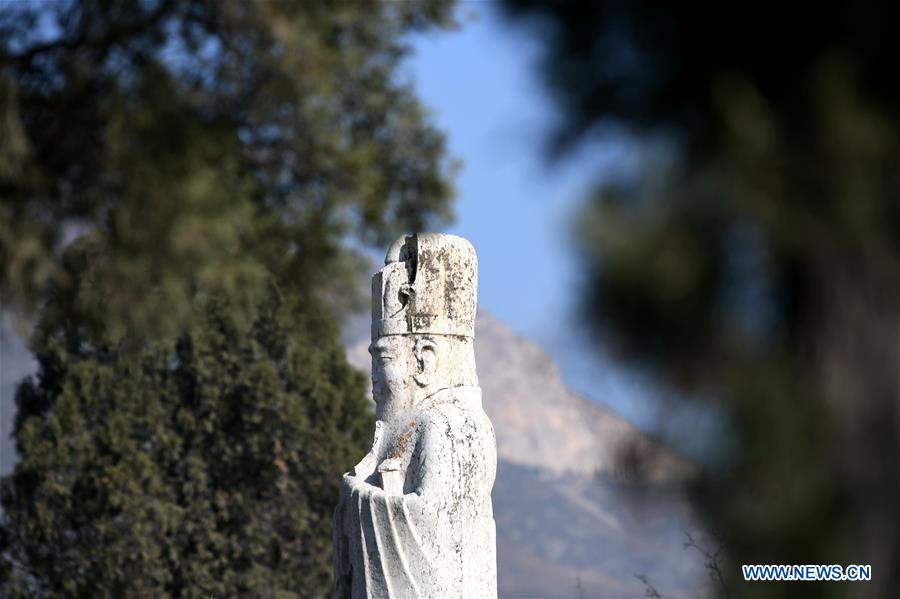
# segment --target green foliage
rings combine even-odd
[[[15,434],[21,462],[3,484],[4,519],[0,528],[0,596],[318,596],[330,589],[330,521],[340,476],[365,450],[363,439],[372,430],[360,376],[347,366],[332,317],[353,297],[360,260],[352,249],[449,218],[453,163],[401,70],[409,33],[451,25],[452,0],[376,2],[141,0],[66,0],[58,2],[0,2],[0,291],[6,308],[40,316],[32,347],[40,363],[39,377],[20,386]]]
[[[563,150],[606,123],[618,122],[648,149],[637,176],[605,183],[580,219],[580,237],[589,284],[583,307],[606,343],[683,390],[718,400],[728,416],[735,454],[716,457],[697,490],[698,504],[711,529],[723,537],[731,557],[729,586],[751,595],[784,596],[860,593],[893,596],[900,590],[900,512],[900,473],[895,466],[900,443],[900,379],[895,375],[900,358],[900,144],[900,72],[891,64],[898,47],[896,4],[885,2],[777,4],[755,2],[680,4],[653,2],[538,3],[525,0],[506,3],[512,14],[538,16],[549,26],[545,75],[566,115],[554,148]],[[744,563],[872,563],[875,580],[862,588],[837,585],[739,585],[737,564]]]
[[[310,306],[283,300],[274,290],[260,307],[248,335],[235,325],[224,302],[210,300],[175,344],[153,344],[136,355],[106,343],[88,343],[66,323],[43,321],[32,343],[41,367],[37,378],[20,385],[15,433],[21,462],[3,485],[4,541],[1,578],[6,578],[5,594],[28,596],[154,597],[171,596],[322,596],[330,590],[330,521],[340,477],[363,452],[372,425],[363,389],[363,378],[347,364],[333,324]]]
[[[401,231],[418,230],[449,216],[451,164],[445,155],[443,135],[430,125],[424,110],[400,72],[408,33],[451,23],[452,1],[366,2],[131,0],[74,0],[62,2],[0,2],[0,290],[8,303],[28,310],[39,304],[47,284],[75,284],[62,263],[61,250],[74,236],[92,242],[94,250],[92,284],[105,298],[105,316],[116,333],[173,333],[190,318],[195,291],[226,292],[247,316],[271,276],[284,288],[316,289],[340,298],[354,266],[344,241],[383,242]]]

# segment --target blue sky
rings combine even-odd
[[[652,428],[655,411],[635,377],[609,365],[579,333],[576,311],[579,286],[579,262],[570,233],[577,208],[598,180],[629,160],[626,145],[613,143],[597,144],[561,163],[549,166],[543,154],[544,141],[554,119],[554,107],[542,89],[536,68],[539,45],[523,28],[509,26],[487,3],[463,3],[460,30],[417,37],[408,70],[424,103],[432,110],[434,122],[447,133],[450,152],[464,163],[457,179],[456,223],[446,230],[469,238],[479,252],[479,306],[538,344],[556,360],[570,385],[592,399],[600,400],[639,425]]]
[[[578,165],[549,169],[540,155],[544,136],[554,110],[540,89],[533,66],[538,46],[521,31],[510,29],[488,9],[489,4],[464,4],[463,9],[479,8],[475,16],[463,17],[461,30],[418,38],[410,69],[421,98],[433,111],[434,120],[448,135],[450,151],[464,163],[458,178],[457,222],[448,231],[468,237],[478,249],[482,275],[480,301],[483,306],[519,330],[532,336],[546,334],[548,313],[560,312],[560,289],[572,289],[577,271],[567,233],[572,211],[589,188],[592,177]]]
[[[528,29],[505,21],[490,2],[463,2],[460,13],[461,26],[457,31],[432,33],[415,38],[408,71],[423,102],[431,109],[434,122],[447,134],[450,152],[464,164],[457,178],[456,222],[446,231],[468,237],[479,254],[479,306],[536,343],[554,359],[569,386],[586,397],[608,406],[639,427],[665,436],[674,447],[696,458],[710,455],[710,444],[722,441],[725,431],[709,406],[683,400],[672,403],[669,393],[644,374],[610,359],[602,347],[588,337],[576,311],[581,286],[579,258],[570,231],[578,209],[597,182],[636,165],[640,147],[621,136],[610,135],[584,146],[565,159],[550,166],[542,149],[555,119],[555,107],[543,89],[537,68],[540,46]]]

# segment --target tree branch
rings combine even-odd
[[[34,58],[43,53],[56,50],[72,50],[84,46],[96,48],[104,53],[111,47],[122,40],[139,33],[157,24],[171,12],[175,5],[173,0],[162,0],[158,6],[143,19],[122,24],[105,32],[105,34],[91,39],[82,31],[75,38],[62,38],[34,45],[22,53],[11,55],[8,59],[20,65],[33,62]]]

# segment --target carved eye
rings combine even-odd
[[[387,348],[384,348],[376,346],[370,346],[369,352],[373,357],[373,359],[384,362],[385,361],[391,360],[395,357],[388,352]]]

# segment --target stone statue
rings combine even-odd
[[[497,597],[495,531],[490,494],[496,473],[496,444],[492,425],[482,408],[473,351],[476,304],[477,264],[474,248],[464,238],[440,234],[420,234],[399,238],[387,252],[384,268],[373,277],[372,354],[373,395],[376,403],[376,424],[372,449],[343,479],[333,525],[335,597],[341,598],[431,598],[460,597],[478,599]]]

